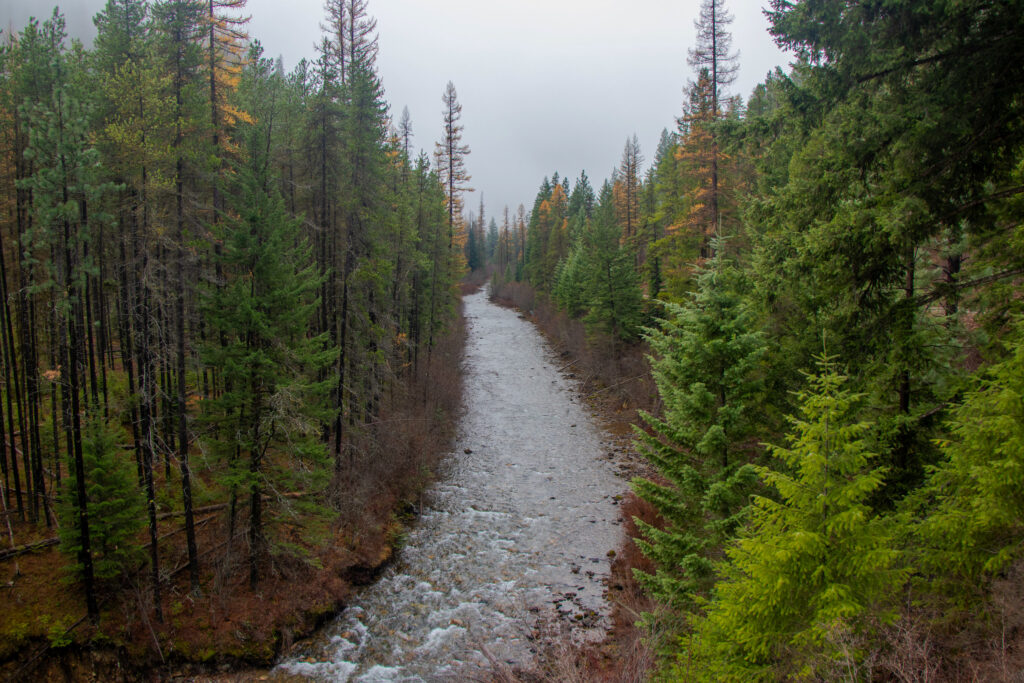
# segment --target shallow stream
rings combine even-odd
[[[409,531],[398,558],[377,582],[354,595],[349,607],[317,636],[303,643],[273,671],[277,677],[337,681],[437,681],[475,679],[498,663],[530,668],[538,650],[536,631],[540,624],[563,624],[573,639],[600,639],[608,625],[609,607],[604,595],[609,566],[608,552],[618,546],[620,531],[616,496],[624,487],[602,455],[603,436],[590,411],[577,396],[574,383],[534,327],[514,311],[493,305],[482,292],[464,298],[469,331],[465,361],[465,411],[446,477],[427,492],[420,517]]]

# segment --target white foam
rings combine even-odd
[[[360,683],[384,683],[393,681],[402,680],[401,670],[396,667],[388,667],[379,665],[375,665],[367,672],[356,679]]]
[[[356,664],[342,660],[329,662],[315,662],[315,663],[300,661],[282,663],[279,667],[291,675],[302,676],[308,678],[327,679],[341,683],[346,683],[357,668]]]
[[[339,654],[345,653],[357,649],[357,644],[339,636],[335,636],[331,638],[331,644],[336,646],[336,652]]]
[[[453,637],[466,631],[464,627],[453,624],[445,628],[435,628],[429,634],[425,642],[421,646],[416,649],[416,653],[427,653],[436,650]]]

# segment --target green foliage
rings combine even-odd
[[[84,466],[85,470],[90,539],[95,577],[100,580],[122,578],[136,569],[145,556],[145,549],[139,545],[139,535],[145,524],[144,508],[145,502],[137,483],[134,461],[118,445],[125,437],[120,429],[107,423],[98,415],[90,415],[84,426],[82,444]],[[80,547],[75,471],[74,467],[69,467],[69,476],[65,479],[59,507],[61,551],[74,560],[70,567],[76,578],[82,570],[77,560]]]
[[[615,340],[631,341],[637,338],[642,320],[642,294],[635,266],[635,256],[633,250],[619,241],[619,230],[606,209],[602,205],[583,234],[581,246],[584,294],[588,309],[584,320],[590,330],[597,330]]]
[[[281,198],[267,189],[260,178],[247,169],[241,170],[242,192],[239,198],[240,217],[224,222],[223,249],[224,285],[207,292],[204,309],[215,339],[223,335],[224,343],[211,343],[204,349],[204,360],[222,371],[226,389],[220,396],[204,402],[204,416],[212,428],[217,451],[226,455],[233,465],[227,476],[228,487],[260,490],[266,483],[300,479],[323,484],[323,447],[318,438],[319,423],[327,416],[327,384],[317,379],[318,373],[335,358],[337,351],[327,346],[326,335],[308,336],[306,326],[317,304],[315,293],[322,280],[311,264],[309,249],[297,235],[298,221],[287,218]],[[259,460],[272,445],[286,445],[290,460],[269,471],[243,463],[231,454],[245,453]]]
[[[741,297],[745,287],[742,275],[725,258],[720,250],[698,277],[698,289],[686,305],[665,304],[668,314],[659,329],[648,330],[647,339],[656,356],[651,358],[652,370],[664,408],[664,418],[641,413],[650,434],[636,427],[638,447],[668,482],[664,485],[640,478],[632,483],[639,496],[653,504],[668,525],[662,531],[639,521],[643,537],[637,544],[659,566],[656,575],[637,574],[657,598],[680,610],[693,609],[697,595],[708,590],[714,578],[713,558],[722,544],[732,537],[742,520],[757,478],[750,461],[756,456],[747,441],[757,425],[756,402],[762,398],[758,367],[766,345]]]
[[[818,374],[809,377],[809,387],[798,394],[800,416],[791,418],[792,429],[787,438],[790,447],[770,447],[785,469],[756,468],[777,497],[756,496],[747,533],[727,549],[728,559],[705,616],[693,619],[693,633],[682,640],[676,668],[680,676],[701,680],[776,679],[788,675],[810,678],[821,661],[841,656],[833,649],[832,634],[868,629],[869,616],[884,621],[894,616],[880,607],[905,578],[887,523],[873,512],[866,502],[882,484],[886,468],[871,466],[876,456],[867,450],[868,423],[856,421],[857,403],[864,397],[850,392],[832,359],[821,356]]]
[[[949,438],[941,441],[943,460],[932,469],[927,483],[921,491],[921,519],[916,532],[922,547],[922,560],[927,576],[935,577],[939,588],[973,598],[978,587],[1022,556],[1022,541],[1024,537],[1024,321],[1017,319],[1006,342],[1008,356],[979,375],[949,420]]]
[[[553,297],[561,308],[570,316],[577,317],[586,310],[586,296],[584,290],[583,254],[581,249],[577,247],[572,249],[567,257],[558,263],[554,276],[555,282],[552,293]]]
[[[587,179],[584,174],[580,180],[583,185],[572,192],[577,211],[564,221],[557,241],[549,236],[549,247],[559,252],[563,247],[561,241],[571,238],[572,244],[567,255],[556,263],[551,280],[551,294],[560,307],[573,317],[582,317],[591,335],[609,338],[614,343],[635,341],[639,334],[643,313],[641,288],[635,267],[636,259],[634,249],[620,241],[621,230],[615,221],[615,209],[611,187],[606,183],[602,190],[600,201],[596,206]],[[541,203],[541,210],[548,211],[552,202],[564,200],[562,186],[556,184],[550,200]]]

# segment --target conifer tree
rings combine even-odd
[[[791,418],[790,447],[770,447],[786,469],[757,468],[761,477],[777,494],[779,499],[756,496],[747,533],[728,549],[728,559],[705,616],[693,620],[693,634],[683,637],[674,675],[691,680],[774,680],[791,677],[812,678],[836,656],[837,635],[866,632],[869,613],[886,621],[893,616],[879,605],[906,579],[884,519],[877,516],[867,502],[882,484],[886,468],[874,466],[867,442],[868,423],[855,421],[857,404],[864,396],[850,392],[832,357],[820,356],[818,373],[809,377],[809,387],[798,394],[799,416]]]
[[[635,246],[628,241],[623,245],[621,228],[614,219],[613,197],[605,184],[593,218],[583,232],[579,247],[580,269],[584,303],[587,309],[584,320],[590,330],[602,332],[611,342],[613,354],[619,343],[634,341],[640,332],[642,299],[638,274],[635,268]]]
[[[742,521],[757,478],[751,463],[757,455],[748,441],[757,425],[757,402],[761,397],[759,363],[766,345],[743,298],[747,286],[742,275],[717,248],[710,262],[698,274],[697,289],[685,305],[665,304],[668,313],[658,330],[648,330],[647,339],[656,355],[651,360],[653,373],[664,408],[664,418],[641,413],[650,434],[636,428],[639,448],[668,482],[664,485],[643,479],[634,480],[634,490],[657,509],[668,524],[664,530],[640,523],[644,538],[637,543],[658,564],[655,575],[639,574],[642,581],[661,600],[679,610],[693,609],[696,596],[707,592],[714,578],[713,560],[722,545],[734,536]]]
[[[189,573],[192,591],[197,594],[200,589],[199,567],[192,502],[192,474],[190,462],[187,407],[186,352],[188,344],[186,328],[186,299],[190,299],[185,272],[189,252],[186,241],[190,232],[188,224],[195,220],[194,206],[187,206],[186,188],[190,188],[201,155],[194,145],[194,133],[203,129],[200,116],[202,51],[199,42],[203,34],[205,7],[196,0],[162,0],[154,6],[154,16],[162,33],[158,44],[164,67],[170,74],[168,86],[173,100],[174,135],[170,141],[175,157],[173,175],[173,209],[174,284],[167,283],[168,289],[173,291],[174,349],[174,428],[168,428],[168,436],[176,442],[184,511]],[[166,389],[169,396],[173,391],[168,383]]]
[[[685,202],[682,214],[673,228],[676,258],[686,260],[695,255],[705,259],[709,256],[712,237],[720,231],[721,201],[718,182],[719,153],[714,131],[717,115],[713,98],[713,84],[707,68],[700,70],[696,82],[690,86],[689,98],[679,122],[680,140],[675,153],[677,172],[683,177]]]
[[[920,523],[916,533],[921,542],[924,564],[942,592],[952,592],[957,602],[969,602],[986,583],[1020,557],[1024,532],[1024,371],[1024,322],[1018,318],[1006,340],[1008,355],[978,375],[949,420],[950,436],[942,441],[942,461],[932,469],[928,480],[917,497],[926,504],[920,511]]]
[[[552,291],[552,295],[559,307],[572,317],[577,317],[583,314],[587,309],[587,299],[584,289],[584,258],[582,246],[577,242],[571,249],[568,255],[558,263],[554,275],[554,283]]]
[[[615,213],[616,219],[621,228],[621,235],[622,241],[633,244],[634,248],[640,246],[635,244],[638,234],[640,218],[640,165],[644,162],[637,137],[635,133],[625,144],[619,168],[615,180]]]
[[[135,570],[146,553],[136,540],[145,523],[143,495],[136,483],[132,465],[118,445],[122,432],[110,425],[94,410],[86,420],[83,430],[82,443],[83,469],[90,516],[90,540],[95,578],[100,581],[123,578]],[[70,467],[61,498],[60,510],[61,526],[60,532],[62,552],[76,559],[81,549],[77,495],[78,474],[75,467]],[[83,570],[80,560],[71,566],[76,575],[80,575]]]
[[[695,23],[697,31],[697,44],[689,52],[688,63],[697,69],[698,77],[706,70],[711,99],[711,109],[713,120],[721,118],[723,89],[733,82],[738,68],[737,62],[738,54],[731,53],[731,36],[726,29],[734,18],[725,10],[725,0],[703,0],[699,16]],[[719,230],[719,168],[720,164],[717,131],[711,128],[710,189],[709,195],[711,235]]]
[[[467,184],[471,178],[466,171],[465,158],[470,152],[469,146],[461,142],[464,126],[460,123],[462,107],[457,98],[457,93],[453,83],[449,81],[442,99],[444,106],[443,113],[444,138],[436,146],[435,155],[439,176],[446,190],[446,198],[449,251],[453,250],[457,244],[461,247],[461,233],[457,228],[461,225],[462,201],[462,193],[471,189]]]
[[[331,363],[337,351],[326,347],[326,335],[308,336],[304,330],[317,305],[315,294],[321,280],[312,267],[309,248],[297,237],[299,222],[286,216],[282,199],[273,193],[266,177],[248,169],[241,174],[242,185],[237,207],[238,217],[225,222],[223,260],[225,283],[207,294],[205,312],[213,331],[223,334],[227,343],[206,346],[205,361],[222,368],[226,388],[218,398],[203,402],[207,420],[212,424],[219,453],[238,453],[238,457],[229,457],[226,483],[249,493],[249,582],[254,588],[260,580],[260,563],[267,551],[262,497],[267,490],[280,490],[280,482],[290,482],[297,476],[313,489],[326,483],[324,449],[319,437],[319,422],[325,418],[327,383],[316,379],[320,371]]]
[[[90,343],[92,339],[87,323],[90,277],[95,265],[90,247],[97,225],[106,218],[99,208],[103,197],[114,188],[101,177],[98,151],[89,144],[88,98],[84,96],[83,59],[79,49],[69,56],[64,51],[64,18],[55,10],[53,17],[44,24],[42,35],[49,48],[47,54],[54,77],[49,101],[26,106],[30,127],[29,144],[24,153],[34,166],[31,176],[18,181],[19,188],[31,191],[33,211],[22,237],[22,267],[34,271],[34,294],[48,291],[54,312],[51,336],[51,358],[60,350],[62,401],[66,447],[76,484],[74,509],[77,514],[77,547],[89,617],[95,621],[98,617],[91,544],[89,502],[82,442],[81,414],[84,402],[97,408],[98,396]],[[36,449],[30,470],[37,496],[45,495],[42,455]],[[36,411],[33,432],[38,435],[40,416]],[[48,525],[51,521],[50,508],[42,501]],[[35,347],[30,358],[39,358]],[[29,339],[39,339],[33,332]]]

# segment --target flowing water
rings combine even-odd
[[[409,533],[398,558],[376,583],[355,594],[348,608],[316,637],[303,644],[274,670],[277,676],[333,681],[438,681],[471,679],[498,662],[530,667],[537,650],[535,629],[540,622],[567,624],[574,638],[599,638],[607,627],[609,607],[604,595],[609,566],[608,552],[617,546],[620,533],[616,495],[624,487],[602,455],[602,435],[586,407],[574,393],[574,380],[561,372],[560,364],[533,326],[515,312],[493,305],[482,291],[464,299],[469,332],[465,362],[465,412],[446,478],[431,489],[419,519]]]

